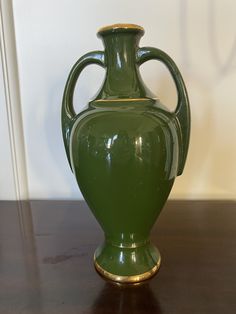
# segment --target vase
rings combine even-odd
[[[152,277],[159,270],[161,259],[159,251],[149,239],[150,231],[162,209],[168,197],[176,177],[182,174],[188,150],[190,129],[190,114],[188,97],[182,77],[176,65],[168,55],[159,49],[150,47],[139,47],[139,41],[145,30],[138,25],[128,24],[116,24],[101,28],[98,32],[98,37],[102,39],[104,46],[104,51],[95,51],[87,53],[78,60],[71,70],[64,91],[62,106],[62,130],[65,148],[69,163],[85,200],[104,232],[105,240],[96,250],[94,256],[95,269],[106,278],[117,282],[128,283],[136,283]],[[176,108],[174,112],[169,111],[146,87],[139,72],[139,66],[149,60],[157,60],[163,62],[168,69],[175,83],[178,96]],[[77,80],[82,70],[89,64],[96,64],[106,69],[105,78],[97,94],[80,113],[76,113],[73,107],[73,94]]]

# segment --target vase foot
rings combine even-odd
[[[150,243],[144,245],[136,248],[120,248],[106,243],[99,247],[96,251],[94,255],[94,263],[95,267],[99,274],[100,274],[107,279],[113,281],[120,283],[138,283],[142,281],[146,280],[152,277],[156,274],[160,267],[161,262],[161,258],[160,254],[158,250],[155,246]]]

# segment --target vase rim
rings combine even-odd
[[[142,36],[144,33],[144,28],[140,26],[135,24],[123,23],[118,23],[116,24],[108,25],[100,28],[97,33],[98,37],[100,37],[106,34],[124,32],[129,32],[140,33]]]

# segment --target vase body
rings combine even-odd
[[[65,146],[69,163],[82,193],[87,203],[103,230],[105,237],[104,243],[99,246],[94,255],[95,268],[104,276],[114,281],[132,283],[147,279],[156,273],[160,265],[160,254],[158,250],[149,240],[150,231],[165,203],[170,192],[176,176],[182,173],[187,153],[189,137],[190,123],[188,100],[186,90],[181,76],[172,60],[163,52],[155,48],[139,48],[138,43],[144,29],[135,25],[119,24],[101,29],[98,34],[102,39],[105,47],[104,51],[94,51],[80,58],[71,71],[65,89],[62,108],[62,128]],[[178,95],[178,104],[175,112],[168,111],[145,86],[140,76],[139,67],[142,63],[152,59],[160,60],[166,64],[176,84]],[[73,93],[78,76],[85,66],[94,62],[106,68],[106,76],[101,88],[96,97],[90,101],[84,110],[78,114],[73,111]]]

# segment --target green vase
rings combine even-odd
[[[144,32],[142,27],[130,24],[117,24],[99,29],[98,35],[103,41],[105,50],[89,52],[80,58],[73,67],[70,73],[65,87],[62,106],[62,129],[64,142],[68,160],[84,198],[103,230],[105,235],[104,243],[97,248],[94,257],[95,266],[99,273],[111,280],[119,282],[133,283],[148,279],[156,273],[160,265],[161,258],[158,250],[149,240],[150,231],[162,209],[172,188],[176,176],[181,175],[185,164],[189,144],[190,124],[190,114],[188,97],[184,83],[178,68],[169,56],[161,50],[150,47],[138,48],[139,41]],[[143,82],[139,72],[140,65],[149,60],[157,60],[163,62],[168,68],[175,83],[178,95],[176,110],[171,112],[150,92]],[[81,113],[75,113],[73,106],[73,93],[78,78],[82,70],[89,64],[98,64],[106,69],[105,79],[97,95],[86,107]]]

